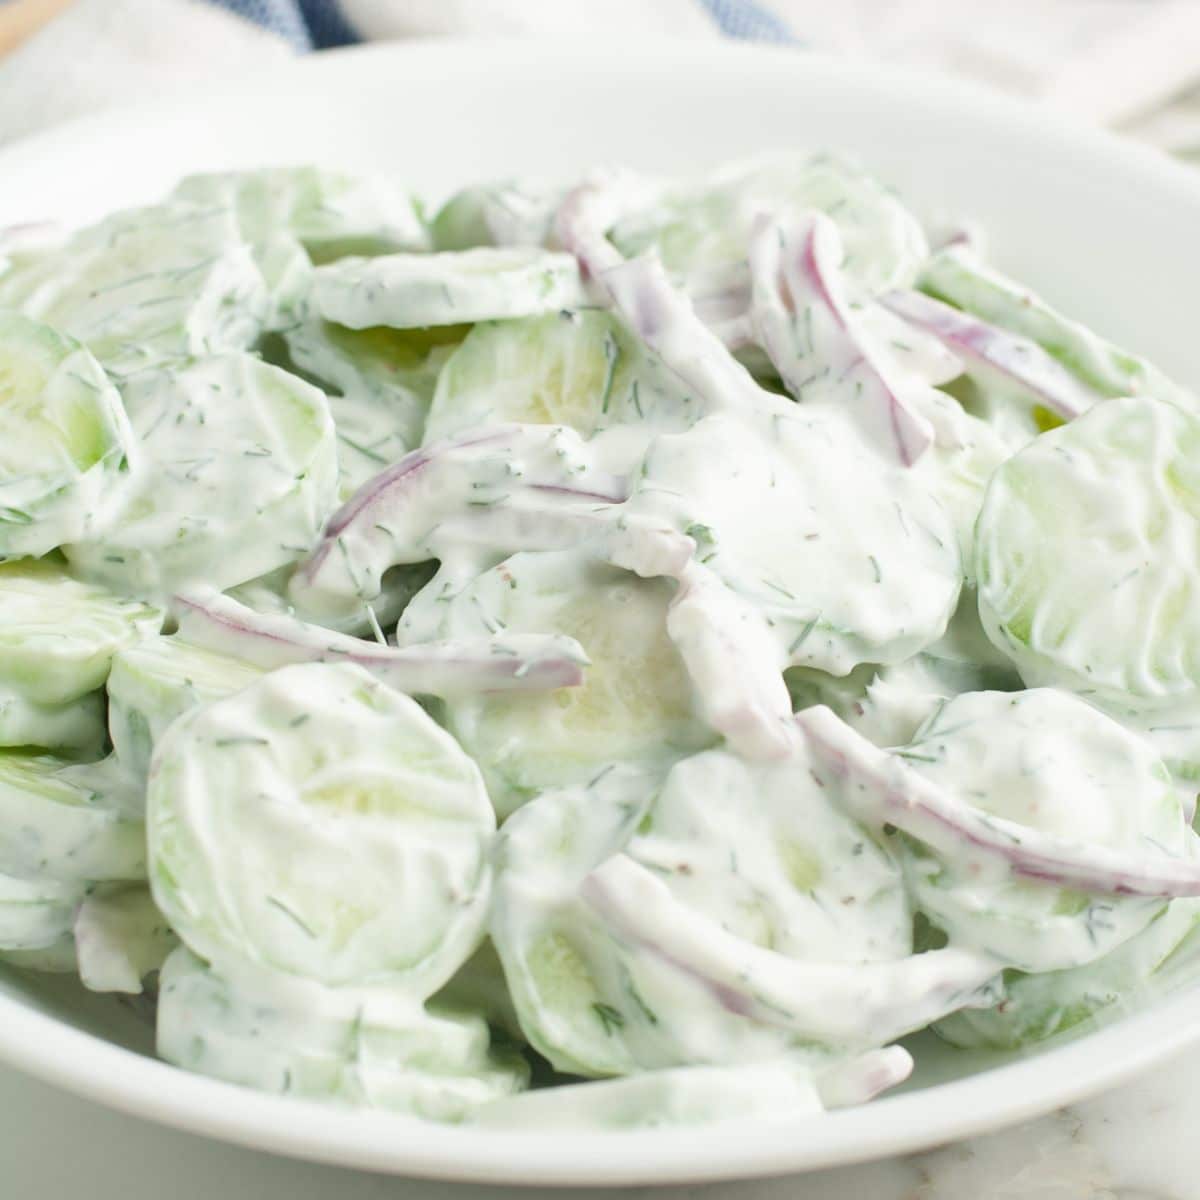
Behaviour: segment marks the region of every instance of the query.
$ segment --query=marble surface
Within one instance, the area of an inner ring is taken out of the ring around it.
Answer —
[[[0,1069],[0,1195],[17,1200],[163,1200],[384,1200],[515,1200],[520,1196],[554,1200],[660,1196],[665,1200],[1105,1200],[1197,1200],[1200,1196],[1200,1052],[1198,1048],[1128,1087],[1026,1125],[917,1156],[781,1179],[667,1189],[569,1190],[530,1191],[403,1180],[283,1160],[150,1125],[79,1100],[6,1069]]]

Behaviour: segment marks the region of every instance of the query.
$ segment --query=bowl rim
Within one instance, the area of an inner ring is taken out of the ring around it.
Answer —
[[[0,1060],[63,1089],[149,1121],[292,1157],[404,1175],[479,1183],[569,1186],[707,1182],[811,1170],[912,1152],[1015,1124],[1113,1087],[1200,1041],[1194,989],[1186,989],[1080,1037],[973,1075],[794,1124],[768,1120],[713,1127],[699,1138],[694,1128],[543,1135],[466,1126],[443,1126],[392,1114],[359,1111],[261,1093],[191,1074],[78,1029],[0,992]],[[1100,161],[1181,196],[1200,211],[1200,174],[1154,150],[977,86],[894,67],[838,60],[790,47],[648,38],[633,44],[591,39],[446,38],[348,48],[281,64],[219,92],[190,88],[155,105],[156,123],[194,114],[198,106],[245,104],[283,89],[354,86],[356,78],[401,69],[453,74],[473,70],[494,74],[535,69],[549,52],[578,71],[597,71],[618,48],[622,64],[670,72],[805,71],[817,86],[855,89],[883,101],[899,92],[927,107],[956,106],[984,125],[1002,126],[1054,147],[1068,158]],[[87,116],[0,147],[0,171],[64,155],[94,134],[135,136],[146,125],[146,111],[131,106]]]

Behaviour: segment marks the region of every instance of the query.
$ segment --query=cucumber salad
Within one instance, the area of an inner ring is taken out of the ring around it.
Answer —
[[[144,993],[162,1058],[182,1068],[267,1092],[499,1128],[627,1128],[700,1121],[797,1120],[871,1098],[906,1079],[914,1062],[902,1039],[923,1029],[959,1047],[1023,1048],[1125,1009],[1187,972],[1200,942],[1200,854],[1192,823],[1200,777],[1200,401],[1145,360],[1111,344],[993,267],[977,233],[926,230],[890,191],[849,161],[787,152],[684,180],[606,170],[559,184],[502,181],[468,188],[434,211],[388,181],[300,167],[192,176],[161,201],[76,231],[0,230],[0,954],[12,969],[73,972],[93,992]]]

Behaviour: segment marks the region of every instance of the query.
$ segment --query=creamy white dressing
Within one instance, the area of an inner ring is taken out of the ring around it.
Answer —
[[[184,942],[210,962],[239,961],[334,985],[367,978],[393,979],[421,999],[435,991],[476,947],[486,916],[491,875],[487,854],[495,819],[476,766],[415,702],[379,683],[359,666],[313,663],[282,668],[229,697],[191,711],[171,726],[156,748],[149,784],[147,818],[154,898]]]
[[[83,985],[91,991],[141,994],[146,978],[160,969],[168,955],[178,944],[178,939],[155,904],[146,886],[136,885],[99,889],[84,900],[75,919],[73,930],[77,968]]]
[[[588,296],[574,256],[530,247],[511,246],[415,255],[391,255],[370,259],[349,258],[316,269],[311,303],[324,319],[356,329],[385,325],[400,329],[463,324],[482,320],[519,318],[580,307],[588,303]]]
[[[123,391],[144,461],[141,470],[129,474],[110,498],[110,515],[105,527],[88,540],[66,546],[67,557],[80,574],[124,593],[166,599],[177,588],[192,583],[231,587],[301,558],[309,551],[333,503],[336,483],[335,430],[324,395],[310,385],[249,355],[206,358],[182,369],[143,374]]]
[[[161,203],[28,250],[1,233],[0,398],[0,702],[0,958],[28,969],[76,970],[89,989],[135,993],[159,971],[158,1052],[179,1066],[268,1091],[495,1127],[636,1128],[717,1121],[808,1120],[902,1082],[912,1059],[890,1041],[933,1023],[952,1042],[1020,1047],[1126,1007],[1193,970],[1199,871],[1189,777],[1200,776],[1200,655],[1191,629],[1197,434],[1192,397],[1136,355],[1118,350],[984,263],[978,239],[955,238],[931,255],[919,223],[886,188],[844,161],[788,153],[680,183],[598,171],[576,185],[488,184],[454,196],[433,220],[394,183],[299,167],[192,177]],[[527,1042],[561,1074],[528,1094]]]
[[[1171,764],[1188,773],[1200,758],[1197,679],[1200,668],[1200,627],[1194,595],[1200,572],[1200,540],[1197,536],[1195,458],[1200,442],[1200,422],[1181,409],[1156,400],[1131,398],[1103,403],[1078,421],[1035,440],[997,470],[980,517],[978,555],[981,612],[990,637],[1015,663],[1028,683],[1068,688],[1155,738],[1160,729]]]

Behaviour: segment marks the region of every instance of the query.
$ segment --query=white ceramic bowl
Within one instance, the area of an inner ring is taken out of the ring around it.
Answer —
[[[0,152],[0,224],[48,216],[77,221],[160,195],[180,174],[202,168],[304,162],[395,170],[423,192],[438,196],[465,182],[517,174],[568,175],[600,162],[651,170],[694,169],[763,149],[796,146],[856,152],[925,216],[968,215],[984,224],[999,264],[1194,387],[1200,384],[1200,351],[1194,299],[1200,276],[1200,174],[1111,138],[1063,124],[1041,111],[951,83],[786,51],[730,45],[440,42],[327,54],[217,93],[76,123]],[[432,1126],[382,1114],[344,1111],[258,1094],[184,1073],[150,1058],[151,1031],[130,1009],[59,979],[0,972],[0,1058],[56,1084],[145,1118],[285,1154],[392,1172],[497,1183],[590,1184],[677,1182],[789,1172],[916,1150],[1025,1119],[1112,1086],[1200,1039],[1196,994],[1179,994],[1083,1038],[1015,1060],[962,1055],[926,1038],[917,1046],[918,1074],[902,1094],[791,1126],[769,1123],[733,1134],[714,1129],[543,1136]]]

